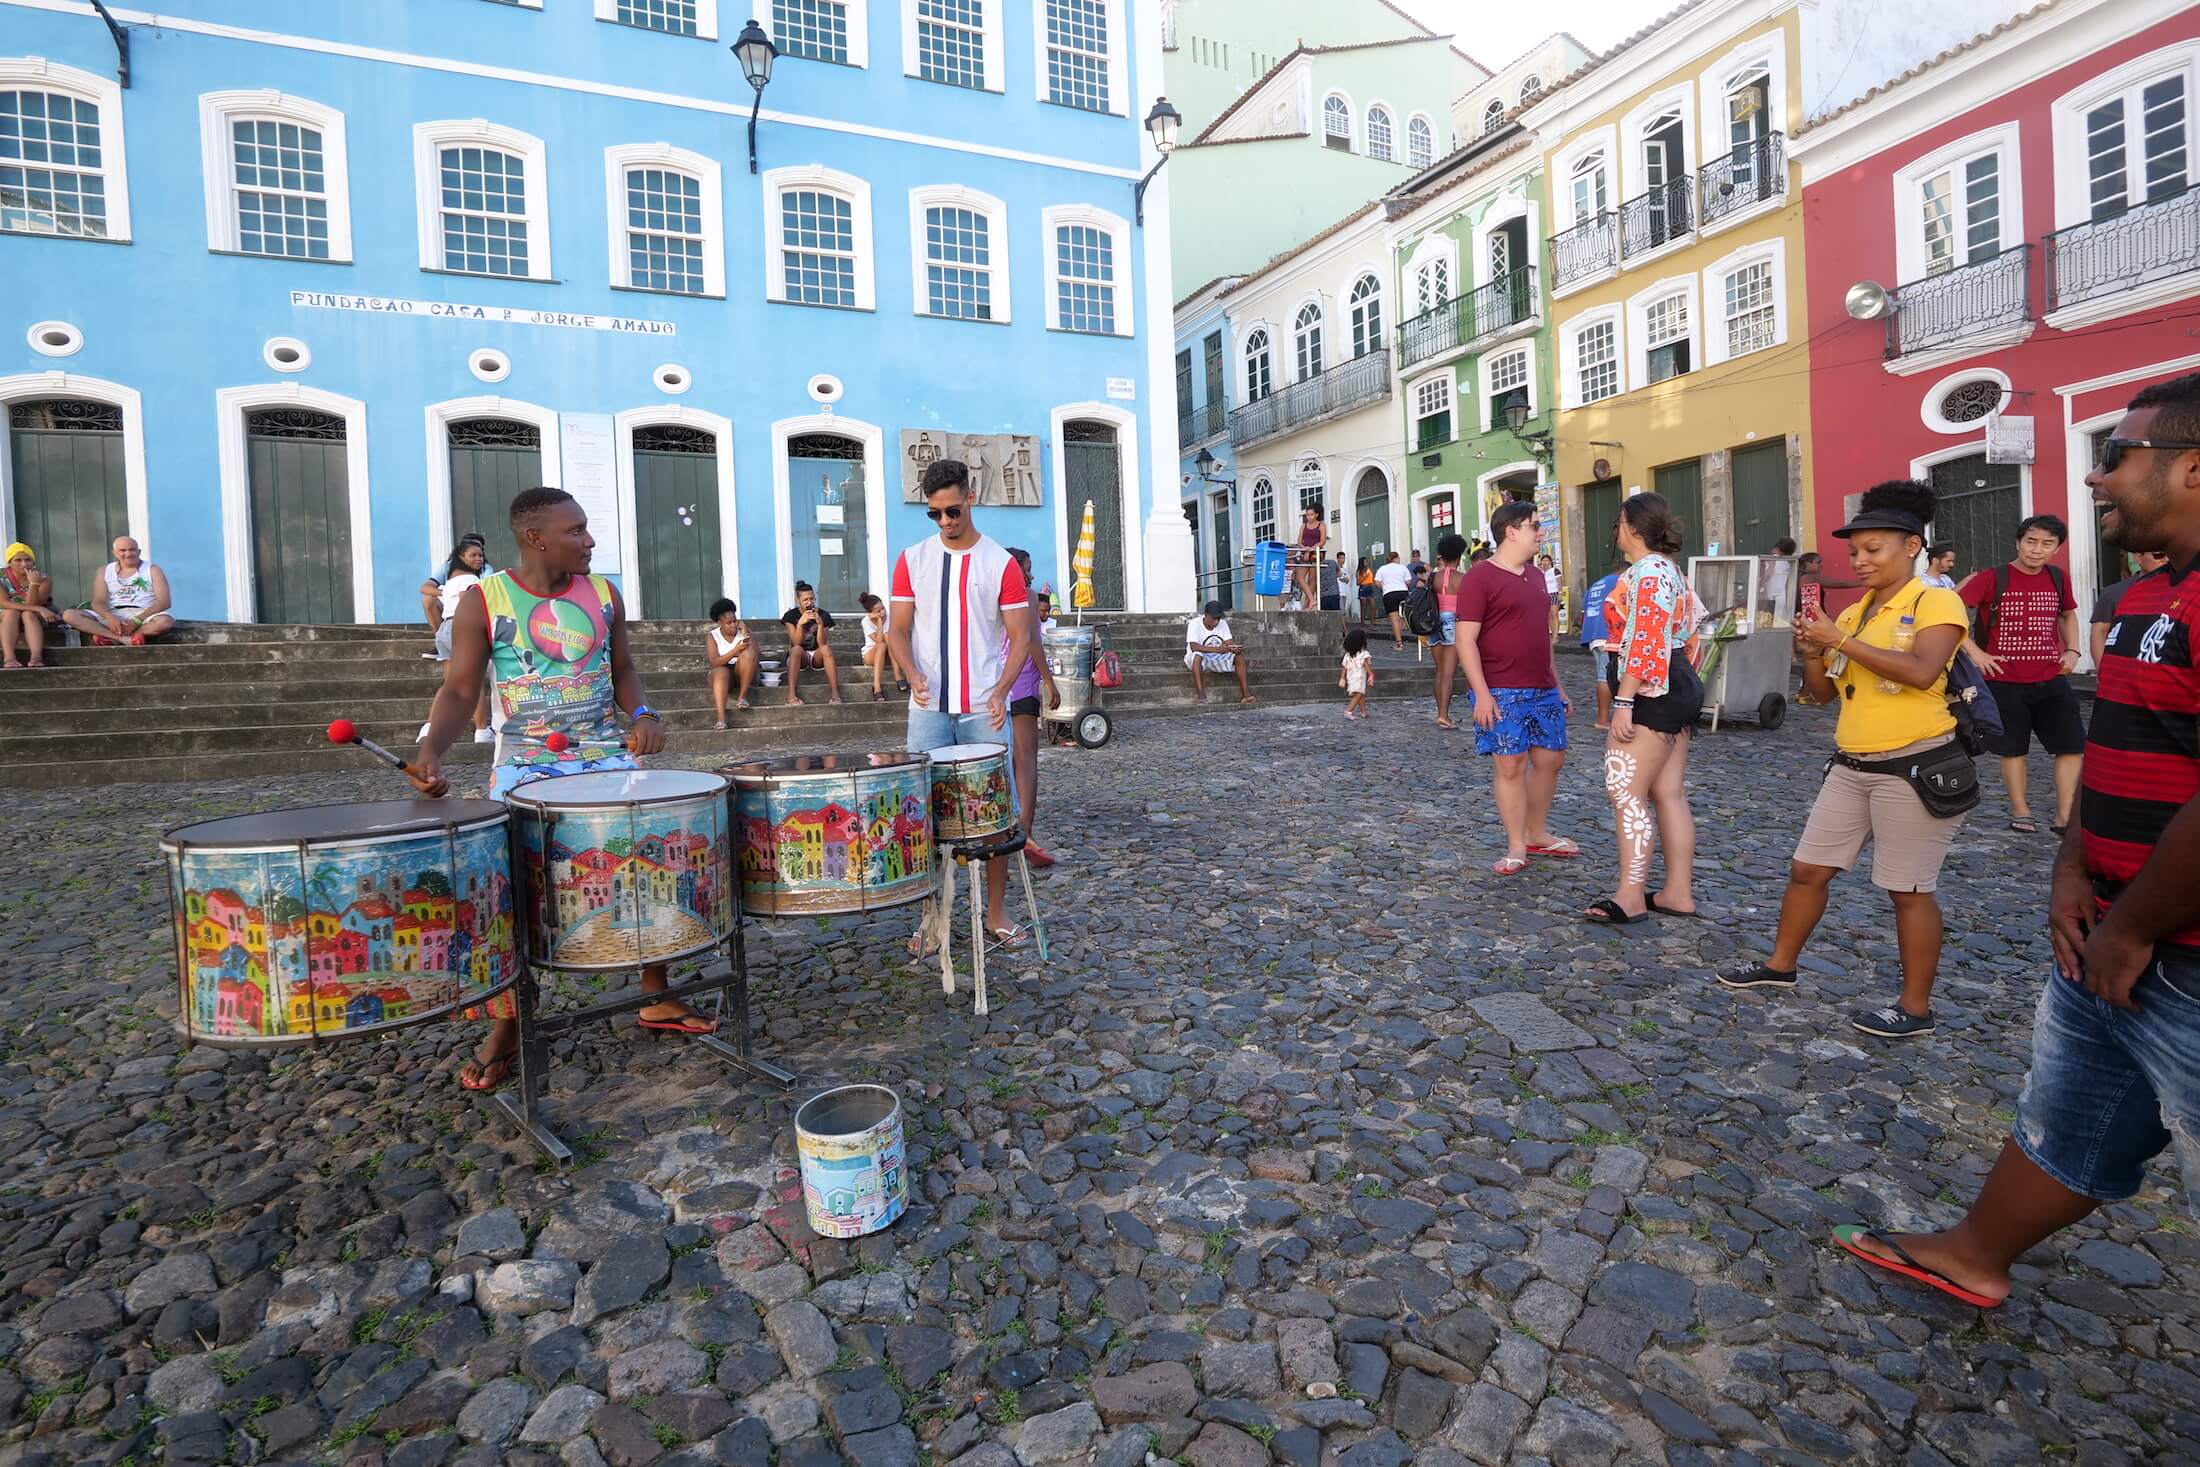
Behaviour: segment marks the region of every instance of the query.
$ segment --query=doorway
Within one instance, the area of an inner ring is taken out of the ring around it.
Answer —
[[[450,460],[453,540],[472,532],[484,537],[489,566],[498,569],[514,569],[519,563],[519,548],[509,525],[511,500],[522,490],[543,484],[541,431],[535,424],[500,418],[476,418],[452,422],[446,430]],[[447,555],[452,546],[430,547],[438,557]]]
[[[331,625],[354,620],[353,579],[346,422],[337,415],[301,408],[267,408],[247,411],[245,424],[254,580],[254,616],[261,623]]]
[[[1739,555],[1769,555],[1775,543],[1791,534],[1789,507],[1788,462],[1784,440],[1739,449],[1731,455],[1735,534],[1732,553]]]
[[[1682,574],[1687,576],[1689,559],[1705,554],[1702,527],[1701,461],[1692,459],[1656,468],[1653,473],[1653,489],[1666,499],[1673,514],[1683,521],[1683,545],[1676,558]]]
[[[1581,491],[1582,515],[1582,572],[1584,584],[1593,583],[1620,561],[1614,537],[1621,494],[1621,482],[1614,477],[1585,484]]]
[[[1235,551],[1231,536],[1230,502],[1228,492],[1222,491],[1211,496],[1209,502],[1212,531],[1213,563],[1215,572],[1212,598],[1221,601],[1226,611],[1234,609]]]
[[[869,502],[862,442],[836,434],[804,434],[788,441],[792,561],[794,578],[812,584],[820,605],[835,615],[861,616],[857,597],[866,590]]]
[[[1388,550],[1395,548],[1387,542],[1391,531],[1390,495],[1388,482],[1378,469],[1369,468],[1362,471],[1355,491],[1355,531],[1359,554],[1367,558],[1371,569],[1380,566]]]
[[[14,538],[30,543],[39,554],[41,569],[53,579],[55,605],[74,605],[88,597],[91,582],[109,560],[112,540],[128,532],[123,412],[118,405],[80,399],[47,399],[16,402],[8,406]]]
[[[645,610],[651,618],[704,619],[710,603],[720,597],[724,580],[721,554],[717,440],[713,432],[675,424],[637,426],[633,431],[633,473],[637,563]]]
[[[1091,505],[1095,530],[1092,578],[1095,610],[1124,610],[1126,601],[1120,458],[1117,429],[1110,423],[1077,418],[1063,423],[1063,434],[1068,534],[1073,556],[1080,539],[1087,505]]]
[[[1932,528],[1935,541],[1954,541],[1959,547],[1958,576],[2005,561],[2013,554],[2017,524],[2022,520],[2022,473],[2019,465],[1989,464],[1983,452],[1931,464],[1928,478],[1936,494],[1937,506]]]

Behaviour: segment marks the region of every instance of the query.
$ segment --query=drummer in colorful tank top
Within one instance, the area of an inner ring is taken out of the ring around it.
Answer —
[[[489,793],[500,800],[525,784],[557,776],[635,768],[635,756],[659,753],[666,743],[660,719],[646,704],[628,641],[622,600],[607,578],[589,572],[594,546],[585,513],[571,495],[556,488],[530,488],[513,498],[510,523],[521,553],[519,566],[486,576],[459,601],[444,680],[410,773],[422,793],[442,797],[450,787],[439,768],[442,755],[466,731],[490,669],[502,722]],[[507,1079],[517,1054],[516,1010],[508,996],[491,1004],[492,1031],[459,1076],[467,1089],[490,1090]],[[687,1034],[709,1034],[716,1025],[675,1001],[640,1010],[643,1027]],[[662,965],[643,969],[642,988],[647,993],[667,986]]]

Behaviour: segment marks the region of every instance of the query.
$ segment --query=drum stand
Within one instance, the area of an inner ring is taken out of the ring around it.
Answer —
[[[952,923],[956,867],[979,865],[989,860],[1013,855],[1019,869],[1040,963],[1048,961],[1047,935],[1038,911],[1026,849],[1027,842],[1020,829],[1012,829],[1007,834],[974,841],[941,841],[939,859],[942,886],[933,923],[940,954],[943,995],[956,993],[952,946]],[[980,1017],[989,1014],[989,997],[984,956],[990,939],[984,925],[986,898],[983,870],[973,870],[967,875],[971,889],[971,941],[975,1012]]]
[[[693,1036],[687,1039],[749,1075],[785,1086],[795,1083],[796,1075],[753,1054],[750,1045],[748,979],[744,936],[745,918],[738,914],[731,935],[722,946],[723,965],[706,966],[693,977],[653,993],[638,992],[591,1007],[545,1015],[539,1007],[540,989],[533,965],[525,965],[513,989],[519,1034],[516,1099],[509,1088],[492,1097],[508,1118],[543,1154],[561,1166],[570,1163],[574,1154],[545,1124],[538,1110],[547,1070],[549,1041],[595,1021],[611,1019],[655,1005],[706,993],[714,996],[713,1016],[725,1026],[728,993],[731,997],[732,1042],[714,1034]]]

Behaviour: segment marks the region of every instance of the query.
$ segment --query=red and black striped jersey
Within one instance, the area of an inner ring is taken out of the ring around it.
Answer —
[[[2200,561],[2175,572],[2162,570],[2136,580],[2118,604],[2108,634],[2083,767],[2081,811],[2083,860],[2105,905],[2145,866],[2166,826],[2200,791],[2200,667],[2195,663],[2196,623],[2200,623]],[[2200,950],[2200,918],[2168,940],[2173,945]]]

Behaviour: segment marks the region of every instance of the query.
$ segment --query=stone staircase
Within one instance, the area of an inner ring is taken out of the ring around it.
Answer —
[[[166,781],[359,768],[364,755],[328,745],[324,729],[334,717],[350,718],[364,735],[401,753],[410,750],[441,677],[423,625],[293,626],[194,623],[150,649],[49,647],[50,670],[0,673],[0,786],[103,785],[119,781]],[[840,665],[845,705],[829,705],[821,673],[804,675],[805,706],[787,706],[781,689],[754,689],[751,710],[731,710],[728,730],[717,732],[700,650],[705,632],[697,622],[637,622],[633,645],[651,705],[666,717],[671,752],[683,756],[734,755],[758,745],[877,750],[900,747],[906,704],[888,688],[887,702],[872,702],[859,656],[860,630],[850,618],[835,628],[830,641]],[[1232,617],[1233,630],[1249,651],[1256,695],[1266,704],[1341,700],[1336,681],[1344,619],[1340,614],[1248,613]],[[1126,670],[1126,685],[1104,696],[1119,724],[1143,714],[1236,711],[1235,689],[1210,680],[1210,703],[1195,702],[1182,662],[1184,617],[1156,614],[1094,617],[1109,626]],[[1403,697],[1426,691],[1426,678],[1378,678],[1378,696]],[[461,743],[448,756],[451,763],[486,761],[490,746]],[[777,622],[750,625],[769,648],[778,644]]]

